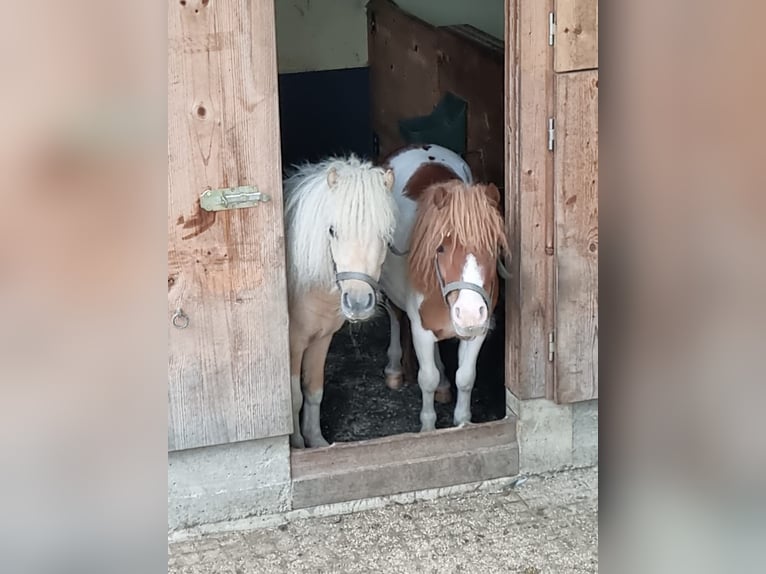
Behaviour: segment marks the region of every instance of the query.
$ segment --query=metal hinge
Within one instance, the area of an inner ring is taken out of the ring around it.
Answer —
[[[549,46],[553,46],[554,44],[556,29],[555,15],[554,12],[549,12],[549,18],[548,23],[549,21],[548,42]]]
[[[271,201],[270,196],[257,190],[254,186],[241,186],[234,188],[211,189],[204,192],[200,197],[200,206],[207,211],[216,211],[252,207],[260,203]]]
[[[554,147],[555,137],[555,123],[554,118],[550,117],[552,118],[548,118],[548,125],[547,132],[548,136],[547,143],[547,147],[548,151],[553,151]]]
[[[549,362],[553,362],[556,350],[555,335],[553,331],[549,333],[548,340],[548,358]]]

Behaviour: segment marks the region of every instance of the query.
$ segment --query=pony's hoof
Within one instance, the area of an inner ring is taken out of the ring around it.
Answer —
[[[439,403],[443,404],[451,402],[452,398],[452,392],[449,386],[443,387],[437,387],[437,388],[434,394],[434,400]]]
[[[310,448],[326,447],[330,445],[321,435],[313,438],[306,437],[306,446]]]
[[[400,372],[399,374],[387,374],[385,381],[388,388],[392,390],[396,390],[400,389],[403,383],[403,376]]]
[[[290,434],[290,443],[291,447],[301,449],[305,449],[305,442],[303,437],[299,434]]]

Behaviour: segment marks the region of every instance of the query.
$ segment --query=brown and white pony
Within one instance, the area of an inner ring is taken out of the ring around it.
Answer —
[[[395,224],[395,205],[392,198],[393,173],[352,156],[347,158],[334,158],[300,167],[284,181],[291,386],[294,430],[290,442],[295,447],[328,445],[320,430],[320,406],[323,395],[325,359],[333,336],[346,321],[365,321],[375,314],[379,293],[378,280]],[[301,425],[298,417],[303,406]]]
[[[407,313],[411,327],[413,345],[419,362],[418,381],[422,394],[421,431],[433,430],[435,426],[434,396],[436,391],[448,392],[449,386],[436,342],[456,337],[460,339],[456,377],[458,395],[454,415],[454,425],[471,422],[470,399],[475,379],[477,358],[490,326],[499,293],[498,262],[501,252],[508,247],[500,205],[500,192],[494,184],[474,184],[469,166],[460,156],[439,145],[424,145],[405,148],[391,155],[385,163],[394,173],[393,196],[398,208],[397,222],[393,244],[384,264],[381,276],[381,286],[392,303]],[[388,308],[391,321],[391,338],[386,369],[387,384],[394,389],[401,383],[402,373],[401,363],[400,328],[394,309]]]

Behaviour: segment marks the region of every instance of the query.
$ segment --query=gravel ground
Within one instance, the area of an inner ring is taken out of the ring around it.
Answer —
[[[243,532],[207,536],[170,544],[168,574],[374,573],[466,573],[471,574],[508,573],[532,574],[555,573],[590,573],[598,571],[598,468],[589,468],[533,477],[515,488],[493,493],[476,493],[405,505],[397,504],[344,516],[302,519],[275,527]]]

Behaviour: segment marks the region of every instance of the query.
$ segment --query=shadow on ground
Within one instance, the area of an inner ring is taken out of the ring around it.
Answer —
[[[321,414],[321,428],[326,439],[332,443],[370,439],[408,432],[416,432],[420,429],[419,417],[421,402],[421,393],[415,380],[406,381],[400,390],[393,391],[386,386],[383,371],[387,361],[386,353],[389,340],[389,321],[384,311],[381,316],[362,324],[346,324],[335,336],[329,351],[325,371],[325,389]],[[502,300],[495,310],[495,328],[486,339],[477,363],[477,376],[472,397],[472,421],[476,423],[498,420],[505,416],[504,364],[504,322],[505,310]],[[437,428],[451,427],[456,393],[453,376],[457,366],[457,340],[440,343],[440,350],[453,390],[452,404],[436,404]]]

